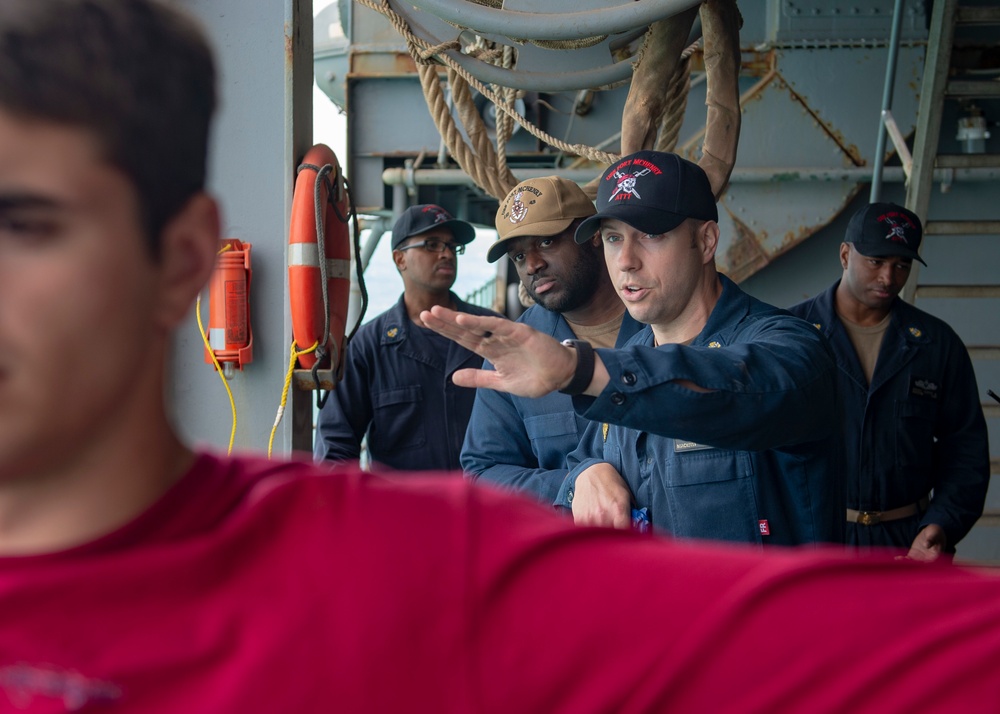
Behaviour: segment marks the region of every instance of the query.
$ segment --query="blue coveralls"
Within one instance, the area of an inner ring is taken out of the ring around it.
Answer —
[[[461,456],[462,468],[471,477],[536,496],[546,504],[552,504],[566,475],[566,456],[577,447],[589,421],[573,412],[572,397],[556,392],[537,398],[526,398],[488,389],[478,389]],[[575,338],[573,331],[561,315],[534,304],[518,320],[561,341]],[[625,312],[616,343],[620,347],[643,326]],[[487,360],[482,366],[486,369],[494,369]]]
[[[475,397],[475,390],[454,385],[451,380],[452,373],[461,368],[479,368],[482,358],[449,340],[436,340],[426,334],[409,319],[401,296],[396,305],[359,328],[348,348],[343,378],[329,397],[318,418],[314,453],[316,458],[338,461],[358,459],[362,438],[367,434],[369,451],[374,467],[380,465],[399,470],[459,470],[460,451]],[[452,293],[452,299],[460,312],[496,316],[495,312],[463,302]]]
[[[897,520],[871,525],[847,524],[848,543],[859,545],[881,545],[908,548],[921,528],[935,522],[945,530],[949,550],[966,535],[983,511],[989,476],[988,435],[971,361],[962,342],[949,325],[901,300],[896,299],[869,387],[850,337],[835,311],[835,295],[839,281],[823,293],[790,309],[816,326],[832,345],[838,365],[837,378],[843,413],[847,507],[862,511],[884,511],[914,504],[934,493],[926,512]]]
[[[599,397],[574,397],[575,409],[593,422],[580,448],[569,457],[570,470],[555,503],[570,508],[576,479],[583,469],[602,460],[613,465],[627,482],[637,508],[647,507],[654,528],[678,537],[713,539],[761,544],[794,545],[819,541],[844,542],[844,485],[839,471],[835,365],[830,348],[814,328],[784,311],[752,298],[722,275],[723,291],[703,330],[690,345],[669,344],[654,348],[651,328],[639,332],[623,350],[598,350],[611,379]],[[673,381],[687,380],[713,391],[700,394]]]

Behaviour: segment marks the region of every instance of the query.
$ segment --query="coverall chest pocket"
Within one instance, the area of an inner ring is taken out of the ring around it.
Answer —
[[[404,387],[373,392],[373,421],[370,431],[370,441],[378,443],[381,451],[391,451],[421,447],[426,443],[425,427],[422,409],[423,398],[421,385],[412,385]]]
[[[667,460],[666,499],[673,531],[680,536],[757,543],[761,542],[751,457],[746,451],[730,451],[711,448],[696,448],[670,453]]]
[[[896,462],[897,468],[920,472],[929,472],[932,468],[931,457],[934,435],[934,429],[937,416],[937,405],[935,400],[924,398],[910,398],[897,401],[895,405],[896,418],[894,424],[895,430]]]
[[[531,448],[539,463],[540,468],[556,469],[564,467],[565,455],[575,449],[579,440],[575,412],[561,412],[534,416],[523,419],[526,433],[531,442]]]

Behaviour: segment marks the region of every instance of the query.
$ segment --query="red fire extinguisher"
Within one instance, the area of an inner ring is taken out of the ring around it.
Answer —
[[[242,242],[237,239],[223,239],[220,243],[220,250],[216,266],[210,282],[210,310],[208,330],[208,340],[212,353],[205,349],[205,363],[213,363],[212,352],[221,366],[225,377],[231,379],[237,369],[241,370],[252,361],[252,335],[249,310],[249,292],[252,272],[251,267],[251,244]]]

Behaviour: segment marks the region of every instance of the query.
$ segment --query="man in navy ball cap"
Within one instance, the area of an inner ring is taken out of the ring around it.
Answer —
[[[843,274],[840,280],[818,295],[790,309],[813,324],[827,337],[835,352],[843,429],[847,501],[846,519],[848,544],[862,548],[881,546],[895,548],[916,560],[932,560],[955,551],[955,545],[967,534],[983,512],[990,475],[988,434],[971,360],[961,340],[946,323],[898,298],[915,260],[925,264],[918,252],[922,237],[921,221],[912,211],[891,203],[870,203],[853,214],[839,251]]]
[[[629,528],[635,510],[645,509],[654,529],[680,537],[716,539],[765,545],[791,545],[842,541],[844,496],[839,474],[834,360],[827,344],[811,325],[749,296],[716,269],[714,259],[719,237],[718,210],[710,182],[701,167],[674,154],[644,150],[624,157],[603,172],[597,194],[597,213],[580,224],[576,240],[585,240],[599,228],[610,278],[632,318],[648,325],[619,349],[593,349],[587,342],[572,340],[561,343],[524,325],[461,317],[437,307],[422,316],[426,324],[489,359],[496,371],[461,371],[453,377],[457,383],[535,396],[558,390],[574,395],[574,409],[591,422],[554,503],[571,510],[577,523]]]
[[[584,237],[592,230],[599,229],[603,219],[618,219],[650,234],[661,234],[673,230],[688,218],[717,222],[718,216],[716,201],[706,174],[699,166],[674,154],[645,151],[624,158],[605,172],[599,185],[597,201],[598,213],[579,227],[580,235]]]
[[[405,287],[396,305],[361,327],[347,348],[344,377],[332,392],[318,417],[314,452],[318,460],[351,461],[360,458],[362,440],[366,438],[371,467],[413,470],[459,470],[461,449],[475,397],[475,390],[458,387],[449,380],[453,370],[481,364],[474,353],[446,340],[422,325],[419,313],[437,304],[465,313],[493,316],[497,313],[463,302],[451,290],[457,276],[457,259],[476,235],[473,225],[453,217],[439,205],[423,204],[406,208],[393,227],[391,243],[393,260]]]
[[[448,240],[456,246],[463,246],[475,239],[475,230],[471,224],[453,217],[443,208],[434,204],[420,204],[408,208],[400,215],[392,229],[391,249],[395,251],[404,243],[417,236],[434,239],[439,231],[446,231]]]

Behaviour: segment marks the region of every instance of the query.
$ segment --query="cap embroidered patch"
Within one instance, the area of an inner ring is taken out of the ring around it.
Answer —
[[[521,200],[525,190],[532,190],[536,197],[539,195],[537,190],[530,189],[530,187],[525,187],[515,194],[510,210],[509,219],[511,223],[516,224],[524,220],[527,215],[528,206]]]
[[[656,166],[650,162],[642,159],[630,159],[617,165],[611,175],[617,180],[616,187],[609,197],[608,202],[627,199],[633,196],[640,199],[642,198],[638,190],[638,179],[648,174],[660,175],[662,171]]]
[[[760,535],[765,536],[770,535],[769,524],[765,518],[764,520],[759,520],[758,523],[759,531]]]
[[[908,245],[908,241],[904,225],[902,222],[891,215],[880,216],[879,220],[887,224],[889,230],[884,239]],[[912,226],[912,222],[906,225]]]
[[[440,223],[451,220],[451,216],[443,209],[434,205],[427,205],[421,211],[425,213],[430,213],[434,223]]]

